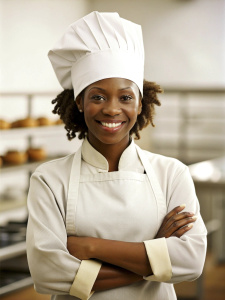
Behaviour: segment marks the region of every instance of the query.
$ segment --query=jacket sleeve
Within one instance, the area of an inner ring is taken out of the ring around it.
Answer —
[[[90,293],[101,266],[101,264],[91,261],[81,261],[70,254],[67,249],[67,234],[65,226],[65,215],[59,207],[55,195],[44,179],[40,172],[35,172],[31,178],[30,187],[28,197],[28,209],[29,215],[27,231],[27,252],[28,262],[32,278],[34,282],[37,292],[47,294],[69,294],[78,297],[74,299],[88,299],[91,295]],[[82,288],[82,293],[79,292]]]
[[[185,170],[175,178],[172,185],[168,201],[168,212],[185,202],[186,206],[185,211],[192,212],[198,217],[192,228],[182,236],[179,238],[172,236],[168,238],[158,239],[145,242],[146,250],[150,263],[153,267],[153,275],[145,278],[146,280],[157,281],[162,281],[170,283],[176,283],[184,281],[191,281],[196,279],[201,275],[205,261],[207,241],[207,231],[201,216],[199,204],[195,191],[194,185],[191,176],[187,167],[185,167]]]

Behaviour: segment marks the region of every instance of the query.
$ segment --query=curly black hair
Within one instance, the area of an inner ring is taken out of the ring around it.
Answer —
[[[74,100],[74,93],[73,89],[66,89],[57,96],[52,102],[55,106],[52,112],[59,115],[61,120],[64,122],[67,132],[67,136],[69,140],[71,140],[76,137],[76,133],[79,133],[78,136],[79,139],[84,139],[88,131],[88,129],[84,119],[84,114],[80,113]],[[155,105],[160,106],[161,104],[158,98],[157,93],[162,93],[163,91],[159,85],[155,83],[144,80],[143,90],[142,107],[142,112],[138,115],[137,120],[130,132],[130,135],[134,134],[136,139],[140,139],[139,131],[146,127],[146,126],[150,124],[154,127],[153,119],[155,112]],[[80,95],[83,97],[85,91],[82,91]]]

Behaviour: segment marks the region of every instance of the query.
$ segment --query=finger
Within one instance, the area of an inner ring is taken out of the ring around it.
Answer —
[[[193,223],[192,223],[188,224],[188,225],[181,228],[172,234],[172,236],[175,236],[179,238],[185,233],[190,230],[193,226]]]
[[[182,211],[186,206],[186,204],[182,204],[182,205],[176,207],[168,213],[165,217],[161,226],[161,227],[165,225],[168,221],[169,219],[175,215],[176,215]]]
[[[172,224],[179,221],[183,219],[187,219],[191,217],[194,217],[194,213],[190,212],[181,212],[181,213],[174,215],[169,219],[165,225],[165,226],[169,228],[171,225],[172,227]]]
[[[189,224],[195,222],[197,218],[198,217],[194,216],[192,217],[186,218],[175,222],[170,226],[166,232],[166,237],[172,236],[174,233],[175,232],[180,229],[184,226]]]

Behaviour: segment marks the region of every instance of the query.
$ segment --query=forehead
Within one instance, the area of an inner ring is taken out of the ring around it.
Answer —
[[[121,78],[107,78],[95,82],[90,85],[85,89],[88,90],[89,90],[95,87],[97,88],[101,88],[106,90],[117,89],[123,89],[130,88],[135,91],[139,91],[139,90],[136,84],[132,81],[127,79]]]

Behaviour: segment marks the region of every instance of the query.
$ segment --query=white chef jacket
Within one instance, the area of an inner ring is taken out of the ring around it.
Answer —
[[[160,299],[176,299],[172,283],[195,279],[201,274],[204,263],[206,251],[206,230],[199,211],[199,205],[196,196],[193,183],[187,167],[177,160],[141,150],[132,142],[123,153],[120,159],[118,172],[108,172],[108,161],[88,143],[86,138],[80,150],[81,159],[73,154],[63,158],[46,163],[38,167],[32,176],[28,198],[29,218],[27,232],[27,246],[28,262],[36,290],[41,293],[52,294],[52,299],[62,300],[71,299],[81,299],[106,300],[127,299],[131,300]],[[67,246],[67,235],[73,233],[80,236],[89,236],[134,242],[144,241],[149,260],[154,274],[143,281],[127,286],[91,294],[91,290],[100,269],[101,264],[92,260],[81,261],[68,253]],[[154,239],[165,215],[174,208],[186,202],[186,211],[193,211],[198,217],[193,228],[180,238],[173,237],[158,239]],[[154,180],[148,181],[148,177],[145,173],[146,170]],[[145,157],[145,167],[140,155]],[[79,163],[75,162],[75,157],[80,163],[80,170],[77,166]],[[77,178],[77,167],[80,173]],[[158,189],[154,189],[154,185],[158,185]]]

